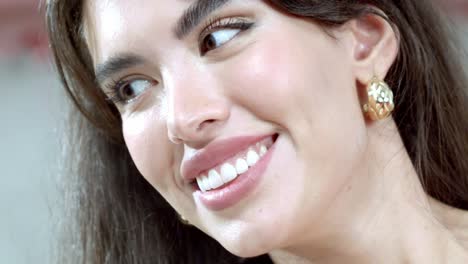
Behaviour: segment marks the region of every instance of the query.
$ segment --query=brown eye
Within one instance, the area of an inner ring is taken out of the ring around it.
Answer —
[[[136,79],[127,82],[118,87],[117,94],[119,98],[119,100],[128,102],[136,98],[145,91],[149,87],[153,85],[150,81],[141,79]]]
[[[201,42],[200,47],[200,52],[202,55],[223,45],[232,39],[238,34],[241,32],[241,29],[232,29],[229,28],[225,29],[221,29],[213,32],[205,36]]]

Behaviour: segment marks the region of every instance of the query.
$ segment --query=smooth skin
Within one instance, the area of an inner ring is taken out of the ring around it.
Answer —
[[[262,1],[234,0],[212,13],[185,38],[179,40],[172,31],[179,18],[194,1],[178,0],[130,1],[90,0],[85,2],[84,30],[96,68],[118,54],[133,54],[145,59],[103,81],[104,90],[109,94],[112,80],[122,80],[128,83],[130,101],[115,102],[122,116],[124,138],[135,163],[142,174],[184,218],[236,255],[247,257],[270,253],[275,263],[468,263],[468,213],[441,204],[429,198],[424,192],[392,119],[375,122],[369,121],[363,114],[361,108],[366,85],[374,75],[383,80],[398,54],[398,35],[384,19],[371,15],[350,21],[338,28],[326,32],[313,22],[281,13]],[[260,186],[236,205],[221,211],[210,211],[194,196],[191,186],[183,182],[179,165],[196,151],[217,140],[246,135],[262,135],[270,133],[279,133],[275,151]],[[216,28],[209,32],[216,41],[207,52],[201,53],[209,21],[230,21],[229,18],[253,24],[247,29]]]

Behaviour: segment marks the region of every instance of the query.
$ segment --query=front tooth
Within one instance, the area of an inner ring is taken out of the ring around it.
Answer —
[[[260,156],[263,156],[267,151],[267,150],[266,146],[262,145],[261,146],[259,152]]]
[[[236,168],[237,174],[241,174],[246,172],[248,170],[248,166],[247,162],[243,159],[239,158],[238,160],[237,158],[236,164]]]
[[[259,155],[253,150],[249,150],[247,154],[247,162],[249,166],[253,166],[259,159]]]
[[[223,185],[224,183],[221,177],[217,171],[213,169],[209,171],[208,176],[209,184],[212,190],[213,189],[217,188]]]
[[[209,182],[209,180],[207,176],[205,175],[204,174],[201,178],[201,182],[203,187],[204,187],[205,191],[207,191],[211,189]]]
[[[228,163],[225,164],[221,166],[221,177],[224,183],[227,183],[233,180],[237,177],[237,173],[235,167]]]
[[[196,178],[197,182],[197,183],[199,187],[202,192],[206,192],[206,189],[204,183],[202,179],[202,177],[198,177]]]

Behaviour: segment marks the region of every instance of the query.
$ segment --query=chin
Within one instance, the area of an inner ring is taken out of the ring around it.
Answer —
[[[231,253],[237,256],[245,258],[250,258],[269,253],[275,249],[280,248],[280,240],[281,234],[277,231],[282,229],[276,228],[272,229],[265,223],[258,222],[258,225],[251,225],[244,223],[231,225],[228,229],[230,231],[223,231],[221,237],[214,237],[222,246]]]
[[[269,247],[264,247],[267,245],[261,245],[258,243],[252,243],[252,241],[238,241],[241,243],[235,243],[235,245],[234,245],[230,243],[227,245],[222,244],[224,245],[222,246],[231,253],[239,257],[246,258],[250,258],[259,256],[271,252],[273,249]]]

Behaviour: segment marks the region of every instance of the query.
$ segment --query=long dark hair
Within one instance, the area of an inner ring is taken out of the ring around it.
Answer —
[[[181,224],[175,212],[150,184],[144,180],[135,167],[122,138],[120,117],[114,106],[106,101],[96,82],[91,58],[82,33],[83,0],[52,0],[47,3],[47,23],[56,66],[62,82],[76,108],[70,120],[70,140],[69,147],[66,203],[69,208],[63,231],[65,235],[61,247],[59,263],[272,263],[267,255],[245,260],[233,256],[215,241],[195,228]],[[326,28],[336,27],[354,18],[379,10],[383,11],[390,24],[396,29],[400,42],[399,54],[386,79],[394,91],[397,105],[393,116],[410,157],[426,192],[433,197],[449,205],[468,210],[468,105],[466,81],[455,52],[455,48],[444,22],[429,1],[413,0],[272,0],[266,2],[280,12],[307,18]]]

